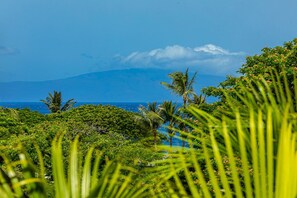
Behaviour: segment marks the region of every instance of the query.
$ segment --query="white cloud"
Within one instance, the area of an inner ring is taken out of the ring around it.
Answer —
[[[188,47],[184,47],[179,45],[168,46],[164,48],[154,49],[150,51],[140,52],[137,51],[132,53],[125,57],[121,56],[116,56],[117,64],[121,64],[121,67],[132,68],[154,68],[173,69],[177,69],[184,68],[188,67],[201,73],[208,74],[219,75],[234,74],[242,64],[244,60],[244,52],[231,52],[223,48],[212,44],[207,44],[209,45],[200,46],[192,48]]]
[[[208,44],[206,45],[194,48],[193,50],[196,52],[202,52],[211,54],[216,55],[241,55],[244,53],[240,52],[229,52],[229,51],[222,48],[218,46],[216,46],[212,44]]]
[[[195,53],[192,48],[187,48],[177,45],[172,45],[174,46],[169,46],[163,49],[156,49],[146,52],[134,52],[129,55],[125,58],[122,60],[125,62],[140,62],[145,61],[145,62],[149,60],[152,61],[172,60],[177,60],[181,59],[192,58],[195,54]]]

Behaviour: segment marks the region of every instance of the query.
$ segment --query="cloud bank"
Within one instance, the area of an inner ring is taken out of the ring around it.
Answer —
[[[0,55],[14,55],[19,53],[19,50],[18,49],[2,46],[0,46]]]
[[[231,74],[235,74],[238,69],[244,61],[245,53],[241,52],[231,52],[221,47],[211,44],[205,45],[192,48],[188,47],[184,47],[179,45],[168,46],[164,48],[154,49],[150,51],[140,52],[137,51],[132,53],[127,56],[119,56],[115,57],[116,62],[122,66],[120,67],[133,68],[151,68],[174,69],[183,69],[189,67],[193,71],[197,71],[204,74],[221,75]]]

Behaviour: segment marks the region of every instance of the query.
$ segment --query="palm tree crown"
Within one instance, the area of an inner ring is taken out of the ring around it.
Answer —
[[[206,103],[206,97],[202,95],[203,94],[198,95],[194,93],[193,96],[192,100],[190,97],[188,101],[191,105],[193,105],[199,108],[200,106]]]
[[[164,101],[159,107],[160,111],[160,115],[163,119],[165,123],[170,122],[172,122],[174,119],[174,115],[176,114],[177,110],[177,105],[173,103],[171,102],[173,101]]]
[[[41,102],[42,102],[47,106],[51,113],[55,113],[61,111],[66,111],[73,107],[73,106],[76,102],[72,99],[68,100],[62,107],[62,96],[61,92],[54,91],[54,93],[49,93],[45,100],[41,100]]]
[[[169,76],[172,80],[171,84],[165,82],[161,82],[161,84],[172,91],[176,94],[180,96],[182,96],[183,102],[183,108],[186,109],[187,103],[187,102],[192,94],[193,95],[195,93],[194,91],[193,84],[194,84],[197,73],[196,71],[194,75],[193,75],[191,79],[190,79],[189,75],[188,68],[187,69],[185,72],[185,73],[180,72],[176,72],[169,74]],[[183,148],[185,144],[185,143],[184,139],[183,142]],[[185,126],[184,129],[185,132],[187,130]],[[183,118],[185,119],[185,114]]]
[[[161,82],[161,84],[172,91],[176,94],[183,97],[184,106],[185,108],[190,95],[192,95],[194,92],[193,86],[197,73],[196,71],[195,73],[191,79],[190,79],[188,71],[188,68],[185,72],[185,73],[180,72],[176,72],[169,74],[169,76],[172,80],[172,83],[170,84],[165,82]]]

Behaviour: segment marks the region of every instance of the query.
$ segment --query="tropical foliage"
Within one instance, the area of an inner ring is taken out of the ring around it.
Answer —
[[[172,148],[173,142],[173,138],[175,134],[175,132],[173,129],[175,126],[177,122],[177,121],[176,117],[178,109],[177,104],[173,104],[172,101],[165,101],[159,106],[160,110],[160,116],[162,117],[165,124],[168,124],[167,131],[167,132],[169,136],[169,143]]]
[[[191,79],[189,75],[189,71],[188,69],[184,72],[186,73],[180,72],[174,72],[170,74],[169,75],[172,81],[170,84],[165,82],[161,82],[162,85],[169,89],[174,93],[182,97],[183,101],[184,108],[185,108],[190,96],[194,93],[194,91],[193,87],[197,73],[195,73]]]
[[[146,107],[141,107],[139,114],[130,113],[109,106],[105,112],[102,106],[87,106],[73,109],[67,112],[45,116],[29,113],[32,117],[28,116],[26,111],[18,112],[18,110],[0,109],[1,144],[0,193],[2,197],[231,197],[261,197],[293,198],[297,197],[297,172],[295,168],[297,161],[296,133],[297,129],[297,79],[295,71],[292,67],[296,64],[296,40],[281,47],[263,50],[263,54],[249,58],[241,70],[244,75],[234,80],[227,81],[228,86],[208,89],[219,93],[220,100],[215,111],[207,112],[201,108],[205,103],[203,96],[188,97],[185,104],[189,101],[193,105],[185,106],[180,110],[171,102],[164,102],[163,104],[151,103]],[[168,124],[168,133],[173,134],[177,132],[186,138],[188,147],[178,147],[156,146],[159,126],[164,122]],[[154,149],[142,141],[154,134]],[[263,69],[256,72],[258,66]],[[172,88],[175,84],[166,84]],[[121,119],[129,119],[121,123]],[[125,129],[134,131],[129,133]],[[28,127],[31,120],[33,124]],[[125,116],[120,116],[116,112]],[[51,140],[51,145],[47,144]]]
[[[188,100],[189,104],[194,105],[199,108],[200,107],[204,104],[206,103],[206,97],[201,94],[198,96],[195,92],[193,95],[193,98],[189,98]]]
[[[153,135],[154,139],[154,143],[155,147],[156,147],[158,139],[158,128],[165,122],[159,114],[160,112],[156,102],[153,103],[149,103],[147,107],[147,108],[143,106],[139,107],[140,115],[136,117],[136,120],[143,126],[144,126],[150,130]]]
[[[51,113],[55,113],[63,111],[66,111],[73,107],[73,106],[76,102],[72,99],[68,100],[63,106],[62,103],[62,93],[60,92],[54,91],[54,93],[53,94],[49,93],[49,94],[46,98],[46,99],[40,101],[42,102],[46,105]]]
[[[10,109],[0,108],[0,140],[3,140],[11,136],[15,136],[26,132],[29,129],[24,124],[20,122],[20,117],[17,111],[18,110]]]
[[[169,75],[172,81],[170,84],[165,82],[161,82],[162,85],[171,90],[171,91],[179,96],[181,96],[183,101],[183,108],[186,109],[187,105],[187,103],[190,99],[191,96],[195,94],[193,86],[195,82],[195,80],[197,73],[195,73],[190,79],[189,73],[189,69],[187,68],[185,72],[186,73],[180,72],[174,72],[170,74]],[[182,114],[182,113],[179,115],[185,119],[187,119],[186,114]],[[187,131],[187,127],[185,125],[181,124],[180,125],[180,126],[184,126],[183,130],[186,131]],[[183,136],[183,147],[185,146],[185,142],[184,140],[185,136]]]
[[[254,81],[258,81],[263,78],[264,78],[267,83],[272,86],[272,76],[275,76],[275,73],[279,74],[284,73],[290,84],[292,84],[294,76],[297,74],[297,39],[292,40],[294,41],[286,42],[283,46],[279,46],[272,48],[263,48],[261,54],[247,57],[246,61],[243,65],[239,70],[240,76],[238,77],[228,76],[226,80],[217,87],[208,87],[203,89],[204,93],[209,96],[215,96],[221,98],[224,102],[224,92],[227,92],[231,94],[235,95],[235,91],[241,88],[241,84],[245,85],[249,83]],[[280,79],[278,86],[284,87],[283,81],[284,80]],[[278,77],[282,78],[282,76]]]
[[[158,147],[163,151],[167,151],[162,159],[155,161],[145,168],[138,170],[104,159],[101,151],[96,152],[94,147],[90,146],[82,162],[79,157],[78,136],[70,144],[69,164],[65,166],[62,135],[56,134],[52,144],[53,191],[48,192],[47,182],[42,175],[46,175],[43,166],[42,154],[38,151],[39,167],[35,168],[24,150],[19,149],[20,158],[13,163],[2,154],[4,160],[1,170],[1,182],[0,189],[3,195],[10,197],[21,196],[40,197],[45,196],[49,193],[53,193],[55,197],[105,197],[238,197],[297,197],[296,183],[297,173],[294,168],[297,162],[296,138],[295,133],[297,126],[294,102],[297,92],[292,93],[289,88],[284,90],[278,87],[272,87],[280,97],[274,97],[267,82],[263,79],[248,87],[241,87],[247,91],[243,93],[236,92],[240,101],[235,101],[233,97],[226,95],[227,102],[226,107],[227,111],[218,118],[193,106],[189,107],[188,110],[198,122],[183,121],[192,129],[192,134],[186,133],[189,146],[188,148],[178,148]],[[297,79],[294,78],[293,89],[297,90]],[[271,78],[277,80],[278,76]]]
[[[37,168],[32,162],[20,144],[19,149],[19,160],[15,161],[11,161],[6,157],[4,155],[4,162],[1,168],[0,177],[1,183],[0,187],[1,197],[13,198],[14,197],[46,197],[50,196],[67,198],[74,197],[80,198],[95,197],[137,197],[140,193],[144,194],[136,183],[132,189],[132,177],[137,171],[130,167],[124,166],[118,163],[116,164],[104,158],[103,152],[96,151],[93,146],[89,149],[82,163],[79,153],[78,141],[79,137],[77,136],[71,144],[69,158],[69,165],[67,169],[67,173],[65,172],[64,155],[62,148],[62,144],[63,134],[58,134],[53,140],[51,149],[52,155],[52,164],[54,183],[53,182],[54,188],[53,192],[47,187],[53,184],[49,184],[45,178],[45,169],[43,164],[42,154],[37,147],[37,151],[39,160],[39,167]],[[23,174],[20,176],[18,171],[22,171]]]
[[[56,135],[61,131],[65,132],[63,143],[63,152],[66,153],[70,150],[70,142],[74,140],[77,135],[79,135],[81,144],[79,151],[80,155],[86,155],[90,145],[104,152],[104,156],[112,160],[116,160],[120,162],[124,165],[133,165],[136,170],[152,161],[162,156],[151,149],[151,144],[147,144],[146,138],[151,137],[151,133],[143,126],[139,125],[135,119],[136,113],[128,112],[122,109],[110,106],[104,106],[100,105],[96,106],[90,105],[86,105],[57,114],[42,115],[38,113],[26,109],[22,110],[2,109],[0,112],[0,144],[6,148],[4,152],[8,156],[13,160],[18,160],[18,151],[15,149],[21,141],[24,148],[27,152],[33,163],[38,164],[38,154],[34,146],[35,144],[39,147],[44,159],[43,162],[48,180],[53,180],[52,164],[51,163],[52,158],[51,143]],[[65,164],[69,164],[68,159],[64,159]]]
[[[193,133],[188,136],[190,148],[186,151],[178,151],[170,156],[167,160],[160,161],[154,171],[159,172],[155,175],[163,175],[164,185],[169,186],[165,190],[173,196],[179,197],[183,196],[204,197],[224,197],[294,197],[297,195],[296,186],[296,173],[292,167],[296,165],[297,156],[295,132],[297,128],[296,117],[296,110],[294,107],[294,103],[297,92],[293,93],[288,88],[284,90],[279,87],[275,87],[271,88],[267,82],[263,79],[248,87],[240,87],[246,90],[243,94],[236,92],[240,101],[235,101],[233,97],[226,95],[227,100],[226,107],[227,111],[218,118],[211,115],[192,106],[188,110],[195,117],[199,124],[191,123],[186,123],[193,128]],[[297,90],[297,81],[295,77],[293,81],[294,89]],[[281,97],[279,98],[273,96],[272,89]],[[174,184],[168,178],[170,174],[174,180]],[[272,75],[272,82],[279,78]],[[259,88],[261,92],[257,91]]]
[[[70,110],[60,115],[49,115],[52,119],[57,121],[61,120],[69,122],[70,121],[81,122],[93,128],[99,133],[104,134],[104,133],[113,132],[123,135],[127,139],[134,140],[138,140],[149,136],[148,130],[141,125],[135,121],[135,116],[138,115],[137,113],[129,112],[117,107],[106,105],[84,105]]]

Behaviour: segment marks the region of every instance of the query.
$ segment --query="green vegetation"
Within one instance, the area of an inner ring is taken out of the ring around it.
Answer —
[[[162,118],[160,117],[159,113],[159,109],[157,106],[156,102],[152,103],[149,103],[147,108],[142,106],[142,107],[139,108],[140,114],[141,115],[137,117],[138,122],[143,126],[147,128],[152,132],[154,139],[154,144],[156,148],[157,142],[157,130],[164,122]]]
[[[253,83],[262,79],[263,78],[268,84],[272,88],[277,86],[285,89],[285,83],[287,78],[288,85],[292,92],[294,92],[293,88],[293,79],[296,74],[297,70],[297,39],[292,40],[294,41],[286,42],[283,46],[279,46],[272,48],[263,48],[261,54],[247,57],[246,59],[246,63],[240,68],[239,73],[242,75],[238,77],[227,76],[229,77],[217,87],[207,87],[202,90],[206,95],[218,97],[220,100],[214,106],[219,106],[226,101],[224,96],[227,94],[236,97],[236,91],[243,93],[245,89],[241,90],[243,86],[242,85],[249,86],[249,83]],[[273,76],[285,73],[285,75],[280,75],[278,80],[273,83]]]
[[[19,122],[19,116],[17,111],[13,109],[8,109],[0,108],[0,138],[3,139],[8,138],[6,137],[14,136],[20,134],[27,133],[25,132],[29,129],[23,123]]]
[[[169,76],[172,80],[171,84],[165,82],[161,82],[162,85],[169,89],[174,93],[182,97],[183,101],[184,109],[186,106],[190,96],[195,93],[193,87],[197,73],[195,73],[193,77],[190,80],[188,69],[184,72],[186,73],[178,72],[176,72],[169,74]]]
[[[126,111],[122,109],[111,106],[101,106],[85,105],[65,112],[55,113],[47,115],[43,115],[26,109],[22,110],[4,109],[0,109],[1,130],[0,137],[1,146],[5,147],[4,152],[11,160],[18,160],[18,153],[17,146],[21,143],[34,164],[39,164],[38,154],[35,148],[37,146],[42,154],[46,176],[50,181],[53,179],[51,142],[53,141],[56,135],[62,132],[64,133],[63,148],[63,152],[66,153],[70,150],[70,143],[79,135],[81,144],[79,151],[80,155],[86,155],[91,146],[104,152],[104,157],[112,160],[116,160],[126,165],[135,165],[134,169],[139,169],[152,161],[161,157],[161,155],[153,151],[148,140],[151,136],[150,131],[136,121],[138,114]],[[69,163],[68,159],[64,159],[65,165]]]
[[[159,113],[161,117],[162,117],[165,124],[168,124],[167,130],[168,136],[169,134],[169,140],[170,146],[171,148],[173,143],[172,140],[175,134],[173,128],[177,123],[177,118],[176,120],[175,115],[177,115],[177,111],[178,111],[177,105],[172,103],[172,101],[164,101],[160,106],[160,113]]]
[[[112,106],[106,106],[100,105],[96,106],[92,105],[86,105],[84,106],[75,108],[68,111],[60,115],[53,115],[51,120],[61,120],[69,122],[74,121],[83,123],[93,128],[99,133],[103,133],[114,132],[123,135],[126,139],[135,140],[145,138],[149,136],[148,130],[141,125],[136,122],[135,118],[138,114],[126,111],[122,109]]]
[[[78,135],[70,145],[69,161],[70,163],[66,170],[64,162],[65,158],[62,147],[63,134],[57,134],[52,143],[51,151],[52,155],[52,166],[54,183],[49,183],[45,178],[46,172],[43,163],[43,157],[41,152],[37,149],[39,163],[40,165],[38,170],[36,168],[20,144],[18,148],[20,161],[10,161],[6,156],[0,172],[1,188],[0,186],[1,197],[46,197],[50,196],[67,198],[74,197],[137,197],[141,192],[138,184],[132,188],[132,176],[138,171],[132,168],[124,166],[105,159],[103,153],[94,150],[94,147],[90,147],[82,163],[79,153],[78,138]],[[23,172],[22,176],[19,176],[20,169]],[[54,191],[51,191],[52,184],[54,187]]]
[[[195,95],[194,89],[193,87],[197,73],[194,74],[190,80],[188,69],[184,72],[186,73],[180,72],[174,72],[170,74],[169,75],[172,81],[171,84],[165,82],[161,82],[162,85],[171,90],[171,91],[179,96],[181,96],[183,101],[183,107],[185,110],[187,106],[187,102],[190,100],[190,96]],[[179,115],[183,117],[183,119],[187,119],[186,115],[187,114],[183,113]],[[184,126],[183,130],[186,131],[188,130],[186,126],[184,124],[183,128]],[[183,138],[183,148],[185,145],[185,141]],[[183,136],[184,139],[187,136]],[[179,125],[182,126],[182,125],[183,124]]]
[[[0,134],[1,145],[0,194],[4,197],[201,197],[234,197],[263,198],[267,197],[292,198],[297,197],[297,172],[295,168],[297,161],[296,139],[297,123],[297,75],[297,39],[280,47],[269,49],[265,48],[262,54],[247,58],[247,62],[240,70],[243,75],[237,78],[230,77],[217,88],[211,87],[204,90],[207,95],[218,96],[220,100],[214,104],[206,104],[204,96],[194,94],[191,83],[195,76],[188,82],[188,69],[185,73],[177,72],[169,75],[173,80],[173,84],[165,84],[170,88],[174,88],[178,79],[187,83],[187,94],[183,95],[184,107],[178,110],[177,105],[167,101],[160,105],[149,103],[147,107],[140,107],[140,113],[128,112],[118,108],[109,106],[95,106],[89,105],[71,109],[65,112],[53,113],[45,116],[26,110],[0,109]],[[189,147],[163,146],[158,144],[158,128],[164,123],[168,124],[168,133],[171,138],[178,132]],[[181,93],[179,87],[176,92]],[[152,134],[154,141],[150,141]]]
[[[247,90],[243,94],[236,92],[242,106],[235,105],[233,97],[226,96],[226,109],[228,108],[229,117],[225,116],[217,118],[206,112],[200,110],[192,106],[187,110],[196,118],[197,122],[188,123],[193,129],[192,134],[188,136],[190,147],[187,151],[182,152],[178,150],[167,159],[169,160],[163,160],[154,171],[164,180],[165,190],[173,196],[180,197],[184,196],[188,197],[235,197],[296,197],[297,193],[296,188],[296,173],[295,169],[291,167],[296,165],[296,139],[295,132],[297,128],[296,117],[296,110],[294,107],[294,101],[297,94],[292,94],[289,89],[286,91],[281,88],[277,87],[270,88],[264,79],[257,82],[253,81],[256,85],[248,87],[240,87]],[[272,89],[281,96],[280,100],[272,95]],[[297,89],[297,78],[294,79],[292,88]],[[166,179],[170,174],[174,182]],[[271,78],[275,80],[277,76]],[[256,92],[260,88],[261,92]]]

